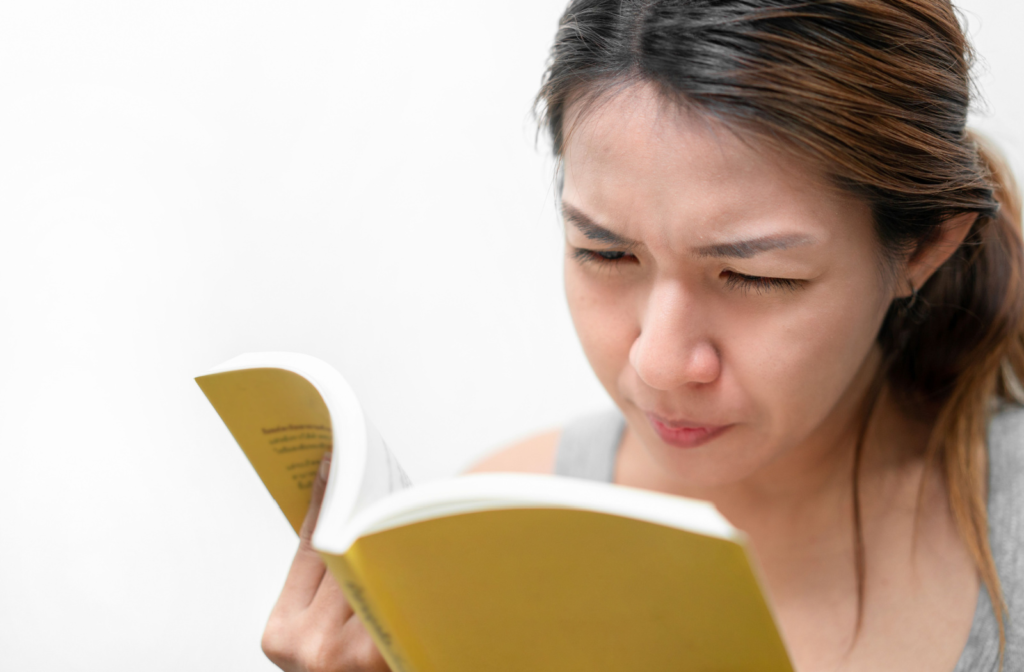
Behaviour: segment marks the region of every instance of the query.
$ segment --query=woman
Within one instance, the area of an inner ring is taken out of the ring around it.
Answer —
[[[1024,368],[1024,293],[1019,204],[1009,175],[965,129],[969,98],[969,49],[949,0],[573,0],[563,17],[539,101],[559,159],[566,242],[565,287],[575,326],[592,367],[619,409],[512,447],[478,464],[477,470],[556,472],[711,500],[750,539],[798,670],[1024,670],[1024,543],[1024,411],[1013,405]],[[387,669],[338,590],[304,541],[263,639],[268,656],[285,669]]]

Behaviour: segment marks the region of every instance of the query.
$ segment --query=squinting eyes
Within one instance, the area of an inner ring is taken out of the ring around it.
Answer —
[[[635,262],[636,258],[632,255],[625,252],[619,251],[592,250],[580,248],[574,248],[573,256],[578,262],[583,263],[610,264],[627,262]]]
[[[721,275],[727,287],[745,290],[753,290],[759,293],[764,293],[774,290],[794,291],[802,286],[802,281],[790,279],[745,275],[734,271],[723,271]]]
[[[724,270],[719,274],[727,288],[745,291],[754,291],[761,294],[773,291],[792,291],[803,287],[804,281],[792,279],[756,276],[749,275],[730,270]],[[626,252],[620,251],[592,250],[581,248],[573,248],[573,257],[578,263],[610,267],[636,263],[636,257]]]

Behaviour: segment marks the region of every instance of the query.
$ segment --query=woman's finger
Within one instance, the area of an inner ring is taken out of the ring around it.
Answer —
[[[332,620],[344,622],[352,618],[354,613],[331,571],[326,571],[314,596],[307,609],[316,619]]]
[[[300,543],[275,609],[292,610],[306,608],[313,600],[326,573],[326,568],[318,553],[313,549],[310,542],[320,510],[331,460],[331,453],[326,453],[322,459],[312,489],[310,505],[300,531]]]
[[[343,654],[340,669],[362,672],[389,672],[390,669],[362,622],[359,618],[353,617],[345,625],[343,629],[341,647]]]
[[[300,541],[308,546],[315,528],[321,507],[326,486],[327,477],[329,473],[332,457],[332,452],[325,452],[321,459],[316,477],[312,487],[310,504],[300,530]]]

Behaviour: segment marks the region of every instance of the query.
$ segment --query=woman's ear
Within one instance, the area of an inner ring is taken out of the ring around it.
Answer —
[[[978,213],[963,213],[945,221],[938,237],[925,247],[917,251],[907,263],[907,280],[911,283],[913,288],[920,289],[927,281],[949,258],[961,245],[978,217]],[[908,286],[905,296],[909,296],[913,290]]]

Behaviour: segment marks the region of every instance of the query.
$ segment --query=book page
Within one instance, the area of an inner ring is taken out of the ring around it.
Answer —
[[[366,429],[366,461],[363,481],[358,499],[353,513],[357,513],[373,503],[395,492],[411,486],[410,480],[369,420],[364,418]]]
[[[197,382],[234,437],[297,534],[307,512],[319,463],[324,453],[332,449],[333,435],[329,411],[317,389],[299,374],[277,368],[253,368],[216,373],[196,378]]]

